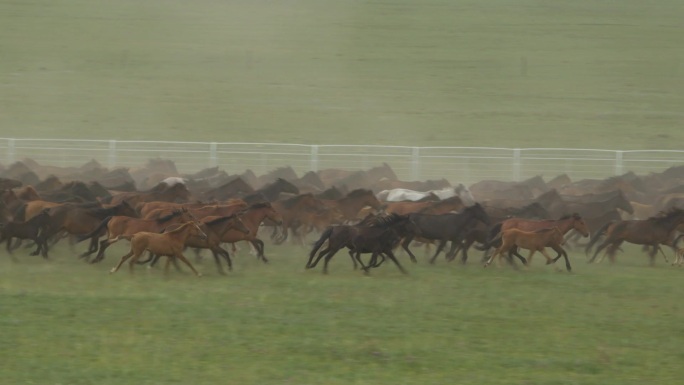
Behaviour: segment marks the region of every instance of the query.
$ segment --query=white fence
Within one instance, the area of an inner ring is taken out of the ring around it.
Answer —
[[[87,140],[29,139],[0,138],[0,161],[6,165],[29,157],[40,164],[56,166],[79,166],[93,159],[107,167],[140,167],[152,158],[172,159],[180,173],[192,173],[208,167],[218,166],[229,173],[240,173],[249,168],[258,175],[288,165],[301,174],[308,171],[330,168],[364,170],[387,162],[402,180],[420,180],[445,178],[453,182],[471,183],[484,179],[519,180],[538,175],[548,178],[564,173],[574,179],[591,178],[602,178],[630,171],[640,174],[663,170],[668,167],[684,164],[684,151],[666,150],[641,150],[633,151],[586,149],[527,148],[521,149],[478,147],[421,147],[366,145],[318,145],[258,143]]]

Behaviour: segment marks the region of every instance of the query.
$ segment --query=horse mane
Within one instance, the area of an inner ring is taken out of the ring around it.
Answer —
[[[369,194],[373,195],[372,191],[371,190],[359,188],[360,189],[356,189],[348,193],[346,197],[349,198],[356,198]]]
[[[558,228],[556,227],[546,227],[548,228],[544,228],[533,231],[535,233],[544,233],[555,230]]]
[[[270,207],[272,207],[270,202],[260,202],[253,204],[243,210],[245,211],[255,209]]]
[[[391,214],[383,216],[377,216],[373,217],[368,225],[370,227],[387,227],[391,226],[407,217],[404,215],[400,215],[395,213],[391,213]]]
[[[156,219],[156,222],[159,223],[163,223],[168,221],[175,217],[179,216],[181,213],[181,211],[179,210],[174,210],[169,214],[164,216]]]

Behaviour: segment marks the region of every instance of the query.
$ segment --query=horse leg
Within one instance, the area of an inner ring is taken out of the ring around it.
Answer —
[[[357,262],[357,258],[360,258],[360,256],[356,256],[355,258],[354,252],[355,251],[350,249],[349,252],[349,254],[353,263],[353,270],[357,270],[358,266]]]
[[[229,271],[232,271],[232,263],[229,252],[217,245],[216,252],[223,256],[226,261],[228,268]]]
[[[466,265],[468,258],[467,252],[474,242],[475,240],[471,238],[472,239],[466,239],[465,243],[463,245],[462,250],[462,254],[461,263]]]
[[[134,250],[132,248],[128,253],[121,257],[120,261],[119,262],[115,267],[110,270],[110,274],[114,273],[119,270],[119,269],[124,262],[130,258],[134,254]]]
[[[186,264],[195,274],[197,277],[201,277],[203,275],[197,271],[194,267],[186,258],[182,253],[178,253],[173,257],[176,257]]]
[[[372,265],[374,264],[377,257],[376,253],[373,253],[370,260],[368,265],[366,267],[363,263],[361,257],[361,253],[357,251],[355,254],[355,258],[361,266],[361,268],[364,272],[364,274],[369,274],[369,269],[374,266]]]
[[[249,242],[254,246],[257,251],[257,258],[260,258],[264,263],[268,263],[269,262],[264,253],[264,242],[261,240],[257,238],[254,239]]]
[[[497,248],[493,254],[486,260],[483,267],[488,267],[492,262],[496,256],[502,252],[501,248]]]
[[[414,237],[410,236],[405,238],[401,245],[402,245],[402,247],[409,255],[411,262],[416,263],[417,263],[417,259],[416,257],[411,251],[408,246],[412,242],[413,238]]]
[[[550,258],[550,257],[546,251],[544,246],[540,251],[545,258],[547,259],[546,264],[547,265],[552,264],[554,261],[554,259]]]
[[[220,262],[219,256],[215,250],[213,249],[211,249],[214,260],[218,271],[220,275],[225,275],[225,271],[224,271]]]
[[[387,251],[385,253],[387,257],[395,263],[395,264],[403,274],[408,274],[408,273],[401,265],[394,255],[391,250],[385,250]]]
[[[588,262],[589,263],[590,263],[594,262],[600,251],[607,247],[612,242],[608,239],[598,246],[594,253],[594,254]],[[604,254],[601,258],[597,263],[601,263],[600,262],[605,256],[605,252]]]
[[[9,255],[13,262],[18,262],[18,261],[12,252],[11,245],[13,239],[12,237],[8,237],[6,243],[6,248]]]
[[[561,257],[562,255],[565,260],[566,264],[566,268],[569,273],[572,270],[567,253],[562,247],[558,245],[551,246]],[[559,257],[554,258],[554,263],[556,262]]]
[[[446,240],[440,240],[440,243],[434,255],[430,260],[429,262],[430,264],[434,264],[436,259],[438,255],[444,248],[447,242]]]
[[[445,254],[445,259],[448,261],[452,261],[455,257],[455,256],[458,252],[460,247],[462,246],[460,238],[457,242],[457,240],[452,240],[451,242],[451,246],[449,252]]]
[[[663,256],[665,261],[665,262],[669,264],[668,258],[667,257],[662,249],[659,244],[656,244],[657,250],[659,250]]]
[[[104,259],[104,253],[105,251],[111,244],[108,239],[105,239],[99,242],[99,248],[98,252],[96,256],[90,263],[93,264],[99,262]]]
[[[509,251],[509,256],[511,259],[513,255],[514,256],[518,258],[523,264],[523,265],[528,266],[528,259],[527,259],[520,254],[519,253],[519,249],[516,247]]]

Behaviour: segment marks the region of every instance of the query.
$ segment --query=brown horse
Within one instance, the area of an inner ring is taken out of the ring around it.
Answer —
[[[274,209],[269,202],[254,204],[239,212],[241,219],[244,224],[250,231],[248,234],[235,230],[226,231],[221,238],[221,242],[232,243],[243,241],[248,241],[254,246],[257,252],[257,257],[266,263],[268,261],[264,254],[264,242],[257,237],[257,233],[260,225],[266,218],[281,226],[282,218],[278,212]]]
[[[186,239],[185,246],[197,249],[209,249],[212,253],[219,273],[223,275],[225,274],[219,258],[219,256],[223,257],[226,261],[229,271],[232,271],[232,263],[228,251],[224,249],[220,246],[222,237],[227,231],[234,230],[242,233],[246,235],[250,233],[250,229],[246,227],[239,215],[229,215],[231,216],[211,217],[205,217],[199,223],[206,235],[206,239],[196,236],[191,236]],[[160,257],[155,255],[150,266],[154,266]],[[179,225],[171,225],[169,231],[175,228]],[[139,262],[144,263],[149,261]],[[174,265],[177,262],[173,261]]]
[[[382,209],[382,205],[371,190],[363,189],[357,189],[350,192],[343,198],[335,200],[322,200],[329,208],[337,208],[342,214],[347,221],[351,221],[356,220],[359,212],[364,207],[369,206],[376,210]]]
[[[530,251],[527,261],[528,265],[535,252],[540,251],[547,259],[547,265],[554,262],[558,259],[551,259],[544,249],[549,246],[565,258],[567,271],[572,271],[566,251],[560,246],[564,244],[564,235],[558,227],[551,227],[529,232],[513,228],[505,230],[500,234],[502,242],[501,246],[492,254],[485,264],[485,267],[489,266],[496,256],[503,256],[504,251],[510,254],[507,257],[510,263],[515,266],[511,258],[511,254],[517,252],[516,248],[523,248]]]
[[[100,262],[105,257],[104,253],[107,248],[112,244],[123,238],[130,240],[132,236],[141,231],[150,232],[161,232],[171,225],[178,223],[185,223],[196,219],[187,209],[176,209],[176,210],[167,216],[157,219],[141,219],[128,216],[111,216],[106,218],[91,232],[78,237],[78,241],[94,237],[99,237],[106,228],[106,238],[99,243],[99,248],[97,256],[90,263]],[[85,254],[84,257],[89,256],[92,252]]]
[[[81,235],[91,233],[106,217],[110,216],[121,215],[134,217],[137,215],[135,211],[126,201],[122,202],[109,208],[91,207],[69,204],[64,204],[48,209],[51,219],[45,234],[46,239],[51,237],[62,231],[74,235]],[[88,250],[82,255],[86,256],[96,251],[98,247],[97,241],[99,237],[94,235],[91,240]]]
[[[282,226],[282,236],[276,243],[281,243],[287,240],[290,230],[299,244],[303,244],[303,240],[297,230],[308,217],[309,213],[327,210],[327,206],[322,201],[318,199],[311,193],[304,193],[288,199],[277,201],[272,203],[273,208],[281,215],[283,223]]]
[[[589,262],[593,262],[603,249],[607,248],[599,262],[604,258],[607,253],[612,264],[615,260],[615,253],[623,242],[625,242],[642,245],[652,246],[652,250],[649,253],[651,267],[655,264],[655,256],[659,250],[667,263],[668,260],[660,245],[667,245],[675,249],[674,238],[675,229],[684,222],[684,210],[677,208],[673,208],[662,216],[658,216],[643,220],[633,220],[609,222],[600,228],[584,250],[588,253],[601,235],[605,233],[607,237],[597,248]]]
[[[479,250],[486,250],[493,246],[499,246],[499,233],[509,229],[516,228],[525,231],[534,231],[546,228],[557,227],[560,231],[564,235],[572,229],[577,231],[586,237],[589,236],[589,230],[584,220],[577,214],[573,214],[561,218],[557,220],[534,220],[518,218],[510,218],[494,226],[490,230],[490,240]],[[551,259],[547,257],[547,263]]]
[[[165,267],[165,273],[168,273],[168,268],[171,260],[178,258],[183,262],[198,276],[202,276],[187,259],[182,252],[185,247],[185,243],[188,237],[195,235],[206,240],[206,234],[202,231],[196,222],[192,221],[184,224],[176,230],[164,233],[140,232],[134,235],[131,239],[131,247],[129,253],[124,255],[116,266],[110,270],[110,274],[116,272],[126,260],[130,258],[129,265],[130,271],[132,274],[135,263],[146,250],[153,254],[168,257]]]

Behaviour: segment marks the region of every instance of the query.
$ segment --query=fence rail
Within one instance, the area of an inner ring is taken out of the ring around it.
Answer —
[[[482,179],[519,180],[539,175],[550,178],[566,172],[573,179],[602,178],[630,171],[640,174],[663,170],[668,167],[684,164],[684,151],[670,150],[618,150],[551,148],[432,147],[391,146],[373,145],[315,145],[293,144],[149,141],[36,139],[0,138],[0,161],[7,165],[29,157],[40,164],[56,166],[79,166],[93,159],[109,168],[122,167],[140,167],[152,158],[172,159],[180,173],[192,173],[208,167],[218,166],[230,173],[240,173],[248,168],[258,174],[288,165],[301,174],[311,170],[331,168],[362,170],[385,163],[389,164],[402,180],[417,180],[445,178],[453,182],[472,183]]]

